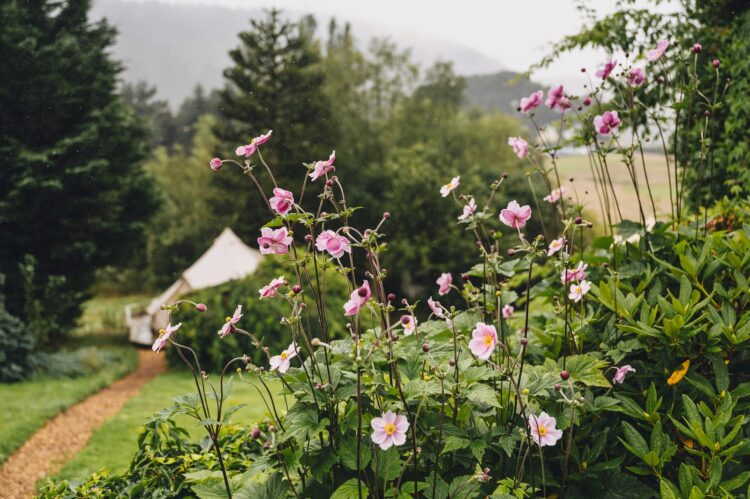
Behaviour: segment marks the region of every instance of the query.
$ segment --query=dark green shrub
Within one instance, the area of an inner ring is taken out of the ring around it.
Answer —
[[[0,381],[6,382],[22,380],[29,376],[30,372],[28,368],[29,356],[34,346],[34,341],[27,328],[19,319],[12,315],[5,309],[4,296],[0,292]],[[0,287],[5,278],[0,274]]]

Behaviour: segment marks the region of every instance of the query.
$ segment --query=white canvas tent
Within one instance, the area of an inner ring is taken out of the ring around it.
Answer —
[[[231,280],[239,279],[254,272],[262,257],[259,251],[244,244],[230,228],[225,228],[215,240],[210,248],[192,265],[163,293],[149,303],[145,314],[135,315],[131,314],[131,306],[126,307],[126,319],[130,329],[130,341],[140,344],[149,344],[154,340],[151,332],[167,326],[168,313],[160,308],[163,304],[172,303],[188,292],[222,284]]]

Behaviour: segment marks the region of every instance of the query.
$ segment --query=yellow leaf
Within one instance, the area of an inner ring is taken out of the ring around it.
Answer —
[[[690,360],[688,359],[682,363],[680,368],[676,369],[670,376],[666,382],[670,385],[674,385],[680,382],[684,377],[687,373],[690,365]]]

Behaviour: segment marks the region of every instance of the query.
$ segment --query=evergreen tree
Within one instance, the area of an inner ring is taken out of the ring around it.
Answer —
[[[58,294],[71,296],[80,303],[96,269],[103,265],[124,262],[143,247],[144,225],[156,208],[152,187],[140,164],[146,153],[144,128],[116,95],[116,79],[121,67],[108,55],[116,33],[106,22],[90,23],[87,18],[91,1],[11,0],[0,4],[0,120],[0,163],[4,171],[0,178],[0,270],[8,279],[6,287],[8,311],[17,314],[29,309],[29,301],[44,295],[49,282],[54,282]],[[55,330],[40,332],[54,337],[74,325],[81,308],[67,306],[68,300],[61,296],[62,309],[57,309],[55,299],[42,302],[42,314],[54,320]],[[34,262],[34,281],[30,290],[23,290],[20,264],[28,258]]]

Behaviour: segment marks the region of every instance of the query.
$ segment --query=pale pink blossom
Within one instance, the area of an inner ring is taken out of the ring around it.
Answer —
[[[558,188],[551,191],[550,194],[544,197],[543,200],[549,203],[553,204],[560,200],[565,192],[567,192],[567,189],[564,185]]]
[[[313,171],[309,175],[309,176],[313,182],[330,171],[335,170],[334,164],[336,157],[334,150],[326,161],[316,161]]]
[[[528,153],[528,144],[523,138],[519,137],[508,137],[508,144],[512,147],[514,152],[519,159],[524,159]]]
[[[270,370],[277,370],[281,373],[285,373],[290,367],[290,360],[295,357],[296,357],[298,352],[296,344],[293,341],[286,350],[282,351],[279,355],[273,356],[269,359],[270,366]]]
[[[439,287],[438,293],[441,297],[449,293],[451,288],[452,282],[452,274],[448,273],[442,273],[440,277],[436,281]]]
[[[570,99],[565,95],[563,85],[559,85],[559,86],[551,88],[548,92],[548,96],[545,103],[550,109],[558,109],[562,111],[566,110],[572,106]]]
[[[617,368],[616,372],[612,379],[613,384],[622,384],[624,381],[627,373],[632,372],[637,372],[632,366],[628,365],[624,365],[624,366]]]
[[[583,280],[578,283],[572,284],[570,287],[570,291],[568,297],[573,301],[577,303],[588,293],[591,287],[591,282]]]
[[[444,318],[444,311],[440,303],[441,302],[434,301],[431,296],[427,301],[429,307],[434,315],[440,318]]]
[[[503,209],[500,214],[500,220],[506,225],[518,229],[522,228],[531,217],[532,210],[529,205],[520,206],[517,201],[513,200],[507,206],[507,208]]]
[[[563,283],[568,283],[572,281],[581,281],[586,278],[586,274],[587,264],[580,260],[575,269],[566,269],[562,272],[561,277]]]
[[[222,327],[217,334],[222,338],[228,335],[236,329],[236,325],[242,317],[242,305],[238,305],[232,317],[227,317],[225,323]]]
[[[620,125],[621,121],[619,118],[617,111],[607,111],[600,115],[596,116],[593,121],[596,130],[599,134],[606,135],[610,133]]]
[[[174,326],[172,326],[170,322],[167,327],[161,330],[159,335],[156,339],[151,349],[155,352],[159,352],[166,344],[171,335],[177,331],[181,326],[181,322]]]
[[[663,56],[667,49],[669,45],[669,40],[659,40],[657,44],[656,48],[648,51],[646,57],[648,61],[655,61],[659,59]]]
[[[565,243],[565,238],[559,238],[552,241],[549,245],[547,252],[548,257],[553,255],[559,251],[564,247]]]
[[[474,198],[470,198],[468,204],[464,205],[462,214],[458,218],[459,221],[467,220],[475,214],[477,210],[477,206]]]
[[[244,156],[248,157],[252,156],[259,146],[267,142],[270,138],[273,132],[270,129],[265,135],[261,135],[257,137],[253,138],[249,144],[243,146],[239,146],[236,150],[236,154],[239,156]]]
[[[371,436],[372,441],[376,444],[383,450],[387,450],[393,445],[398,446],[403,445],[406,440],[406,433],[409,428],[409,423],[406,417],[387,410],[381,417],[372,418],[371,425],[373,432]]]
[[[645,76],[644,71],[640,68],[632,68],[628,73],[627,78],[628,84],[632,87],[638,87],[642,85],[645,80]]]
[[[357,314],[364,306],[371,296],[371,289],[368,281],[364,281],[362,286],[354,290],[350,295],[350,300],[344,304],[345,316],[352,316]]]
[[[316,240],[316,248],[320,251],[326,251],[335,258],[340,258],[346,253],[351,253],[351,247],[350,242],[346,237],[331,230],[327,230],[319,234]]]
[[[487,360],[493,353],[497,344],[497,332],[494,326],[479,322],[472,332],[472,338],[469,343],[469,348],[473,355],[483,360]]]
[[[528,97],[525,97],[520,100],[520,109],[522,113],[527,113],[539,106],[542,102],[543,96],[543,92],[544,91],[540,90],[533,93]]]
[[[215,171],[219,170],[222,166],[223,161],[219,158],[212,158],[210,162],[210,168]]]
[[[287,282],[283,276],[281,276],[274,279],[267,285],[262,287],[259,291],[260,299],[267,298],[275,297],[277,294],[277,290],[282,286],[287,284]]]
[[[503,306],[501,311],[502,315],[503,318],[508,319],[511,317],[514,312],[514,307],[508,304],[507,304]]]
[[[539,416],[529,415],[528,422],[532,439],[540,446],[554,446],[563,434],[562,430],[556,428],[556,418],[549,416],[546,412],[542,412]]]
[[[416,330],[417,324],[417,319],[412,315],[405,315],[401,317],[401,324],[403,328],[404,334],[405,336],[409,336],[413,334]]]
[[[261,229],[261,237],[258,238],[257,241],[261,254],[275,254],[279,255],[287,253],[289,245],[291,245],[293,241],[292,237],[288,235],[288,230],[284,227],[275,230],[270,228],[265,227]]]
[[[446,197],[454,190],[459,187],[460,183],[460,176],[455,176],[457,177],[453,177],[449,183],[444,185],[440,189],[440,193],[442,197]]]
[[[286,215],[292,208],[294,204],[294,200],[293,193],[291,192],[277,187],[273,189],[274,196],[269,199],[269,203],[272,209],[280,215]]]
[[[617,65],[617,61],[613,59],[605,63],[604,67],[596,72],[595,75],[596,76],[603,80],[606,80]]]

